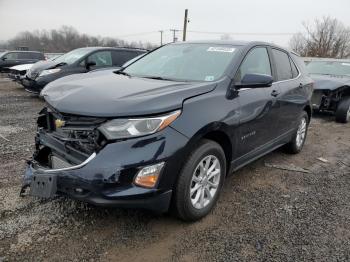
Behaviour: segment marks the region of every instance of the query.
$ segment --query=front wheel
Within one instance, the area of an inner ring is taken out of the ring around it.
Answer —
[[[347,98],[343,98],[339,103],[335,114],[336,118],[336,121],[340,123],[346,123],[350,121],[350,97],[345,97]]]
[[[287,151],[292,154],[296,154],[300,152],[302,149],[306,139],[308,126],[309,122],[309,117],[308,115],[304,110],[299,119],[297,130],[295,132],[291,140],[286,146]]]
[[[194,151],[190,155],[185,164],[179,176],[175,191],[174,200],[174,205],[178,217],[186,221],[195,221],[207,215],[213,208],[218,198],[226,173],[226,161],[224,152],[220,145],[213,141],[209,140],[202,140]]]

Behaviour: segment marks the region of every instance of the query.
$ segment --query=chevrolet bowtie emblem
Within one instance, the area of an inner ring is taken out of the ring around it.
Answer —
[[[55,126],[56,128],[60,128],[64,126],[65,125],[65,121],[64,121],[60,119],[56,119],[55,122]]]

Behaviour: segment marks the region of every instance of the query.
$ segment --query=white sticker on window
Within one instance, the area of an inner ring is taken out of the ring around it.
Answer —
[[[224,52],[233,53],[235,50],[235,48],[225,47],[210,47],[206,50],[209,52]]]
[[[206,76],[205,79],[205,81],[213,81],[214,80],[214,76]]]
[[[342,63],[342,65],[346,66],[350,66],[350,63]]]

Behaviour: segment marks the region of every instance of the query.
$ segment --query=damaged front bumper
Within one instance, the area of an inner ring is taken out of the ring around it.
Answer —
[[[177,131],[169,127],[158,133],[149,136],[109,143],[97,152],[94,152],[87,158],[50,134],[43,131],[39,131],[36,139],[37,149],[33,159],[27,163],[24,179],[23,188],[30,187],[29,195],[48,198],[58,195],[64,195],[99,206],[112,206],[126,208],[139,208],[162,212],[167,211],[170,203],[173,187],[183,160],[184,152],[188,139]],[[134,180],[136,173],[143,167],[160,162],[166,162],[157,184],[154,188],[146,188],[135,185]],[[42,155],[53,154],[66,163],[57,167],[50,167],[41,160]]]

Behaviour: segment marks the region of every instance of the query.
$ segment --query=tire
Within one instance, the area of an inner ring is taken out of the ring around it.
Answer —
[[[337,122],[342,123],[348,123],[350,120],[350,97],[344,97],[339,103],[335,114],[336,120]]]
[[[300,153],[304,145],[307,135],[308,128],[309,122],[309,117],[307,113],[308,112],[303,111],[299,118],[298,125],[298,126],[291,140],[285,147],[288,153],[295,154]],[[302,133],[304,134],[302,137]]]
[[[174,192],[173,207],[176,214],[179,218],[185,221],[195,221],[201,219],[209,213],[215,205],[219,196],[226,174],[226,160],[224,152],[220,145],[213,141],[204,139],[200,141],[200,142],[195,149],[189,156],[183,167],[178,179]],[[211,173],[203,171],[207,169],[199,167],[202,163],[204,167],[207,162],[209,166],[208,170],[213,166],[213,172]],[[212,185],[217,185],[217,187],[212,187]],[[212,178],[208,179],[212,174]],[[209,201],[209,193],[211,197]],[[189,192],[193,190],[192,194]]]

